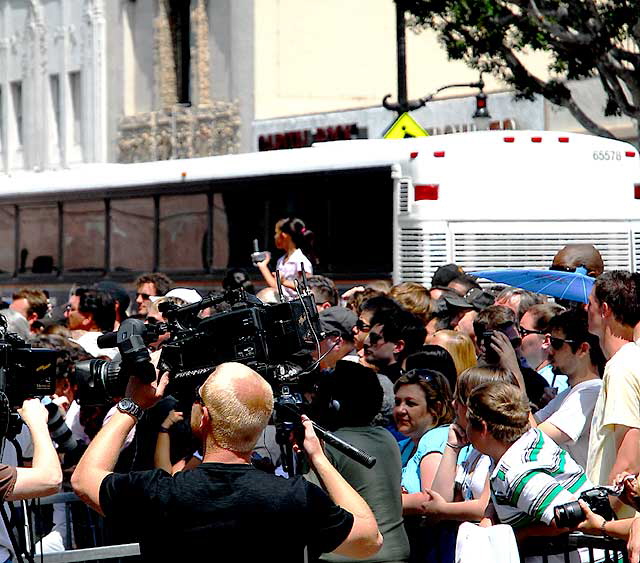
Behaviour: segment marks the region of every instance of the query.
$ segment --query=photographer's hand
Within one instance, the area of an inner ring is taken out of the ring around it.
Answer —
[[[605,520],[602,516],[595,514],[583,500],[578,500],[586,519],[578,525],[576,529],[581,531],[586,534],[593,535],[602,535],[602,525]]]
[[[22,419],[32,431],[38,428],[46,428],[48,417],[48,412],[42,403],[37,399],[28,399],[23,402],[22,408],[18,409],[18,413]]]
[[[126,397],[132,400],[143,409],[148,409],[157,403],[162,397],[169,380],[168,373],[164,373],[159,380],[148,383],[142,382],[138,377],[134,376],[130,377],[125,394]]]
[[[157,438],[156,447],[154,455],[154,466],[157,468],[162,469],[171,474],[172,472],[172,466],[170,456],[170,439],[168,431],[175,423],[184,420],[183,412],[177,412],[172,409],[161,425]]]
[[[519,387],[526,396],[526,389],[523,376],[519,364],[516,353],[508,337],[503,332],[496,330],[492,336],[491,348],[498,354],[500,361],[500,366],[509,371],[515,376]]]
[[[18,409],[18,413],[29,428],[32,437],[34,448],[32,468],[18,468],[16,483],[12,492],[4,500],[16,500],[46,496],[58,492],[62,479],[62,473],[58,456],[50,437],[47,426],[48,412],[38,399],[28,399],[23,402],[22,408]]]
[[[593,512],[585,501],[579,499],[579,503],[585,516],[585,520],[578,525],[576,528],[586,534],[611,537],[621,539],[629,539],[629,552],[630,560],[633,561],[632,554],[632,546],[634,531],[634,524],[639,519],[631,518],[608,521],[603,517]],[[635,547],[636,553],[636,563],[638,562],[638,554],[640,551],[640,527],[636,526],[638,534]]]

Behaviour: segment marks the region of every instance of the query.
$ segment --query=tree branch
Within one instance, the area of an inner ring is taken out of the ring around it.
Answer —
[[[526,11],[531,15],[533,20],[537,22],[539,26],[552,35],[556,36],[560,40],[566,43],[581,45],[583,46],[588,45],[593,42],[594,38],[593,34],[577,33],[572,33],[560,25],[549,22],[545,16],[540,11],[535,1],[536,0],[529,0],[530,9]]]
[[[600,75],[603,86],[608,95],[614,100],[624,114],[630,117],[638,116],[638,108],[633,106],[629,101],[625,92],[620,83],[619,79],[616,74],[611,72],[605,63],[599,62],[596,66]]]
[[[611,55],[617,59],[628,62],[633,65],[637,72],[640,68],[640,55],[624,49],[617,47],[612,47],[610,50]]]
[[[545,82],[530,73],[513,52],[507,46],[503,46],[502,53],[508,65],[512,70],[514,74],[518,74],[532,85],[532,89],[554,103],[569,110],[573,117],[587,130],[600,136],[613,139],[617,138],[610,131],[599,125],[586,115],[586,114],[575,101],[571,92],[564,84]]]

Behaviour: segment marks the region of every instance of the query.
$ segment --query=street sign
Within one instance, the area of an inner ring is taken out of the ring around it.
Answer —
[[[383,136],[386,139],[397,139],[419,137],[428,136],[428,133],[411,117],[409,113],[406,112],[401,115],[398,118],[387,130]]]

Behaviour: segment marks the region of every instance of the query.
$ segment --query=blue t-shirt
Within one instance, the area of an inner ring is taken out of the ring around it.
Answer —
[[[558,394],[562,392],[568,388],[568,379],[566,375],[556,374],[553,371],[553,366],[549,364],[538,371],[538,373],[544,377],[550,387],[556,387],[558,391]]]
[[[443,453],[445,448],[449,429],[449,425],[443,425],[434,428],[426,432],[420,440],[417,449],[413,452],[414,445],[410,438],[399,442],[402,464],[402,479],[401,483],[408,493],[416,493],[421,491],[420,463],[425,456],[431,453]]]

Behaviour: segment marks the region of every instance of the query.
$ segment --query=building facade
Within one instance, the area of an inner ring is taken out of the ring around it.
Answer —
[[[395,3],[391,0],[171,0],[5,0],[0,3],[0,172],[65,168],[88,162],[136,162],[300,146],[316,141],[358,137],[380,137],[396,114],[382,108],[382,97],[396,92],[396,54]],[[485,75],[491,121],[482,124],[472,118],[475,89],[452,89],[413,115],[431,134],[482,128],[530,128],[582,131],[571,115],[542,99],[518,103],[502,84]],[[447,84],[476,82],[479,75],[462,63],[449,61],[433,32],[407,33],[407,69],[409,98],[419,98]],[[574,85],[591,116],[602,116],[603,93],[595,79]],[[635,139],[635,126],[628,118],[597,118],[620,138]],[[543,55],[532,55],[527,63],[538,75],[545,75],[548,61]]]
[[[228,80],[231,58],[244,55],[231,37],[218,32],[236,18],[251,22],[250,2],[187,0],[7,0],[0,3],[0,171],[10,173],[20,170],[38,170],[64,168],[87,162],[129,162],[238,152],[242,111],[247,114],[247,96],[239,104],[238,91],[253,92],[246,73],[233,83]],[[215,82],[214,64],[219,64],[225,79]],[[253,113],[242,116],[245,123],[251,124]],[[216,25],[211,24],[213,14],[217,16]]]

